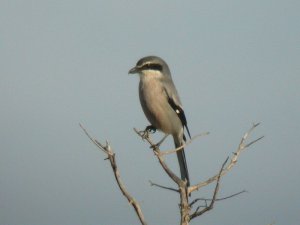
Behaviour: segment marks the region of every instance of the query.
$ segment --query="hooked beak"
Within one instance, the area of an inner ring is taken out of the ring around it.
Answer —
[[[138,68],[137,67],[133,67],[133,68],[129,70],[128,74],[133,74],[138,73]]]

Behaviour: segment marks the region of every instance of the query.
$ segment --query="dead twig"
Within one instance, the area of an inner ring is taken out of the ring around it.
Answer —
[[[180,192],[178,190],[174,188],[168,187],[154,183],[150,180],[149,181],[151,186],[155,186],[163,189],[170,190],[176,192]]]
[[[221,176],[224,176],[227,172],[231,170],[233,166],[237,163],[238,158],[242,151],[249,147],[253,144],[262,139],[265,136],[262,136],[247,144],[245,142],[251,133],[260,123],[256,123],[244,134],[236,151],[234,152],[232,157],[228,165],[223,170],[221,174]],[[220,175],[217,174],[203,182],[201,182],[188,188],[188,193],[192,193],[192,192],[200,189],[201,187],[206,186],[211,183],[218,179],[218,176]]]
[[[183,149],[184,148],[191,143],[196,139],[202,136],[208,135],[209,133],[210,132],[206,132],[204,133],[203,133],[193,136],[191,139],[181,146],[175,149],[167,150],[162,151],[160,154],[163,155],[171,154]]]
[[[188,196],[187,189],[188,191],[187,182],[179,178],[167,165],[164,161],[164,159],[158,146],[154,143],[150,137],[150,135],[146,136],[142,134],[135,128],[134,129],[134,130],[142,139],[147,141],[150,145],[158,159],[160,164],[168,175],[178,186],[178,191],[180,195],[180,207],[181,221],[181,225],[188,225],[190,219],[189,215],[190,209],[188,202]]]
[[[241,191],[237,193],[221,198],[216,198],[215,201],[220,201],[235,197],[236,196],[246,192],[248,191],[244,190],[242,191]],[[212,199],[206,198],[198,198],[194,199],[190,204],[190,208],[191,207],[196,203],[199,201],[203,201],[207,202],[208,201],[212,201]]]
[[[142,225],[147,225],[139,203],[130,195],[121,179],[119,170],[117,165],[116,160],[115,154],[112,149],[108,142],[109,141],[106,141],[106,145],[104,145],[99,142],[95,139],[91,137],[85,128],[80,124],[79,124],[82,129],[92,142],[101,150],[105,153],[107,154],[107,159],[109,159],[115,178],[120,189],[122,193],[126,198],[130,205],[132,205]]]
[[[216,185],[215,187],[213,196],[210,204],[208,205],[210,206],[205,207],[203,210],[199,211],[200,207],[198,207],[194,213],[190,215],[190,220],[191,220],[199,216],[212,209],[217,198],[217,194],[219,190],[220,180],[222,172],[229,158],[230,157],[228,157],[223,164],[219,172],[217,179]]]
[[[167,165],[164,161],[163,157],[161,156],[161,152],[158,146],[154,143],[150,137],[151,136],[144,137],[135,127],[134,130],[142,139],[147,141],[150,145],[150,146],[153,150],[154,153],[157,157],[159,161],[159,162],[165,171],[174,182],[179,185],[183,182]]]

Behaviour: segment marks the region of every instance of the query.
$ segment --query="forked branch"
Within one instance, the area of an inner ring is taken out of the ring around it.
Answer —
[[[242,151],[249,147],[253,144],[262,139],[265,136],[262,136],[252,141],[247,144],[246,141],[251,133],[260,123],[256,123],[244,134],[236,151],[234,152],[232,157],[230,161],[226,167],[222,170],[221,176],[223,176],[228,173],[237,162],[240,155]],[[211,183],[217,180],[219,176],[219,174],[216,175],[210,178],[205,181],[189,187],[188,192],[188,193],[192,193],[192,192],[197,190],[204,186],[206,186]]]
[[[151,185],[176,192],[178,192],[180,196],[180,201],[181,225],[188,225],[189,221],[201,215],[210,210],[214,207],[214,203],[219,200],[223,200],[245,192],[243,191],[227,197],[218,199],[217,196],[219,189],[221,177],[231,170],[236,163],[241,152],[263,138],[262,136],[248,143],[246,141],[251,133],[260,123],[257,123],[252,126],[244,135],[241,140],[237,149],[233,154],[233,155],[228,163],[229,158],[224,162],[219,172],[214,176],[205,181],[189,187],[187,187],[187,182],[179,178],[168,166],[165,162],[164,156],[179,151],[184,147],[192,142],[196,138],[208,134],[206,133],[196,136],[182,146],[176,149],[164,151],[159,150],[159,145],[157,145],[153,142],[150,136],[146,131],[140,132],[135,129],[135,131],[142,139],[147,141],[158,159],[162,167],[171,179],[178,185],[178,189],[163,186],[151,182]],[[102,151],[107,155],[107,159],[109,159],[115,178],[122,193],[133,207],[142,225],[147,225],[139,203],[130,195],[121,179],[119,170],[116,161],[115,154],[107,140],[105,145],[102,144],[95,139],[91,137],[84,127],[80,123],[80,126],[91,141]],[[216,184],[212,199],[197,198],[189,204],[189,197],[192,192],[198,190],[202,187],[208,185],[216,180]],[[198,206],[195,211],[191,214],[191,207],[196,203],[201,200],[205,202],[205,206]],[[207,204],[209,200],[211,204]]]
[[[204,210],[199,211],[200,207],[197,208],[195,212],[190,215],[190,220],[191,220],[199,216],[212,209],[216,200],[217,195],[219,190],[220,182],[221,175],[226,164],[229,158],[227,158],[223,164],[218,174],[216,185],[215,187],[213,196],[210,204],[203,209]]]
[[[237,162],[239,156],[241,152],[250,146],[263,138],[263,136],[258,138],[253,141],[246,143],[246,142],[251,132],[260,124],[258,123],[252,126],[243,136],[237,149],[234,153],[227,166],[226,165],[229,159],[229,156],[223,164],[218,174],[212,177],[205,181],[189,187],[187,187],[185,182],[179,178],[176,174],[172,172],[164,162],[163,156],[179,151],[188,144],[189,144],[195,139],[193,138],[188,142],[182,146],[173,150],[161,151],[157,145],[153,142],[149,134],[150,133],[140,132],[136,129],[133,130],[144,140],[148,142],[155,153],[161,165],[165,171],[169,176],[178,186],[178,190],[180,197],[181,221],[181,225],[188,225],[189,221],[199,216],[212,209],[216,201],[229,198],[245,192],[245,191],[240,192],[222,199],[217,199],[217,195],[219,190],[220,181],[221,177],[225,175]],[[204,206],[198,206],[196,210],[190,215],[191,206],[201,199],[194,200],[190,205],[187,197],[194,191],[198,190],[202,187],[214,182],[216,180],[216,185],[214,191],[212,199],[206,199],[204,200],[206,204],[203,210],[199,209]],[[155,186],[161,187],[168,190],[177,191],[176,189],[170,188],[155,184]],[[196,136],[197,137],[207,134],[208,133],[204,133],[204,134]],[[207,201],[211,201],[208,206]]]
[[[167,165],[164,160],[164,154],[160,151],[159,146],[154,143],[148,134],[146,136],[143,132],[139,132],[135,127],[134,130],[142,139],[147,141],[150,145],[158,159],[158,160],[162,167],[168,175],[178,186],[178,190],[180,197],[180,203],[181,225],[188,225],[190,220],[190,214],[189,216],[190,209],[188,201],[188,196],[187,189],[188,191],[187,182],[179,178]],[[173,151],[176,152],[177,150]]]

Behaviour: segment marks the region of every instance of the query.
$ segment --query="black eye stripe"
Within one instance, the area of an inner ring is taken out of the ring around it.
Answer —
[[[143,70],[155,70],[162,71],[162,66],[158,64],[152,63],[146,63],[148,64],[144,64],[141,68]]]

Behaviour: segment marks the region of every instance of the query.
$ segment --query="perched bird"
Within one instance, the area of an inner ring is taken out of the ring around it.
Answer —
[[[174,140],[175,146],[177,148],[183,145],[186,139],[184,133],[184,127],[187,131],[190,138],[191,136],[187,126],[187,122],[181,103],[179,96],[173,82],[169,68],[166,62],[162,59],[156,56],[148,56],[141,59],[137,62],[136,66],[129,70],[129,74],[133,74],[138,73],[140,78],[139,87],[139,96],[141,105],[144,113],[151,125],[150,127],[155,130],[157,129],[163,132],[167,135],[172,135]],[[177,155],[179,163],[181,178],[182,179],[187,181],[187,185],[189,186],[190,182],[184,149],[177,151]]]

